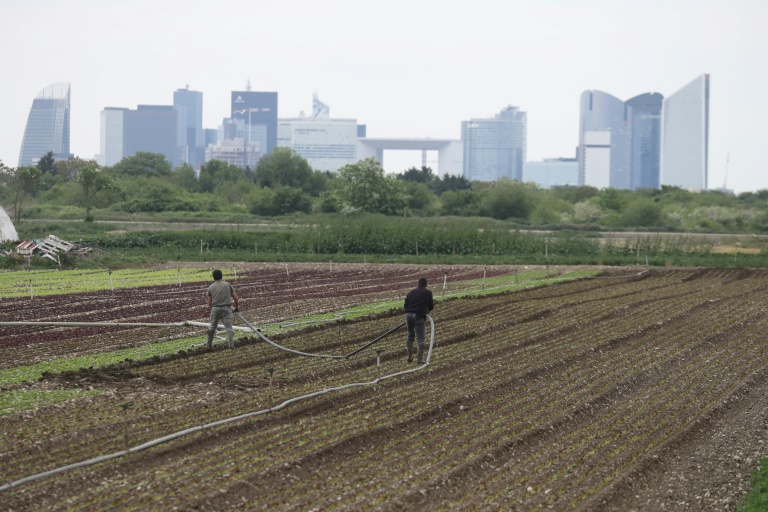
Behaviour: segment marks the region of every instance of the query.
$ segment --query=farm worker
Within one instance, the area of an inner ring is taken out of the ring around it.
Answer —
[[[429,312],[433,310],[434,304],[432,291],[427,288],[427,279],[423,277],[419,278],[417,287],[408,292],[404,302],[405,316],[408,333],[406,345],[409,363],[413,361],[413,342],[415,337],[417,344],[417,364],[424,364],[424,349],[425,337],[426,317]]]
[[[222,320],[228,337],[228,344],[229,348],[234,348],[234,332],[232,328],[233,316],[233,312],[239,312],[239,300],[237,294],[231,284],[222,279],[222,271],[217,269],[212,272],[214,283],[210,285],[207,291],[207,300],[210,311],[210,324],[208,330],[208,336],[207,347],[211,349],[213,340],[219,320]]]

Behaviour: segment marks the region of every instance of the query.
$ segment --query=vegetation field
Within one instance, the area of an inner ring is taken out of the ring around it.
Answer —
[[[249,264],[237,271],[244,315],[276,343],[301,352],[344,356],[402,323],[401,300],[418,276],[427,275],[436,298],[434,344],[427,367],[406,363],[402,329],[350,358],[310,358],[280,350],[253,335],[239,334],[235,350],[193,348],[202,328],[129,329],[64,334],[64,328],[2,326],[0,392],[6,405],[0,417],[0,482],[17,482],[24,477],[120,451],[190,428],[190,434],[128,455],[25,482],[0,491],[0,503],[9,510],[565,510],[731,510],[741,501],[768,442],[767,271],[740,269],[614,269],[393,266],[389,265],[291,266]],[[174,283],[2,299],[2,317],[41,321],[56,318],[132,321],[203,319],[202,295],[206,280]],[[167,351],[147,357],[120,357],[67,371],[34,372],[36,365],[167,344]],[[214,426],[214,422],[257,411],[265,413]],[[50,400],[24,399],[54,392],[62,396]],[[309,394],[308,398],[277,409],[278,404]]]

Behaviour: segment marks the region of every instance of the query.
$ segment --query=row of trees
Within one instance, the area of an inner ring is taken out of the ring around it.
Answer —
[[[37,166],[12,169],[0,164],[0,201],[11,206],[16,222],[21,218],[25,202],[58,209],[76,206],[84,209],[86,219],[90,220],[95,209],[120,212],[234,212],[265,216],[278,216],[296,213],[346,213],[363,212],[402,216],[483,216],[537,226],[585,226],[597,228],[629,228],[633,227],[701,231],[749,231],[768,232],[768,190],[732,195],[711,191],[695,193],[675,187],[635,191],[586,187],[564,187],[542,189],[533,184],[502,179],[496,182],[470,182],[461,177],[450,176],[438,177],[428,168],[412,168],[398,174],[386,174],[376,161],[367,159],[344,167],[334,173],[314,171],[304,159],[288,148],[278,148],[260,160],[254,169],[244,169],[219,161],[207,161],[197,174],[188,164],[173,170],[161,154],[140,153],[124,159],[114,166],[101,168],[96,162],[75,158],[55,162],[51,153],[41,158]]]

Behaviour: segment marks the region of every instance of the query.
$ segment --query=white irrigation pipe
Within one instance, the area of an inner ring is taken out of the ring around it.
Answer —
[[[239,312],[235,312],[236,315],[258,336],[263,340],[276,348],[293,354],[310,357],[328,358],[335,359],[341,359],[345,356],[338,355],[316,354],[308,353],[295,350],[277,344],[262,334],[260,329],[253,327]]]
[[[326,389],[286,400],[277,406],[251,412],[190,428],[167,435],[121,451],[80,462],[71,464],[25,477],[0,486],[0,492],[5,491],[26,483],[70,470],[89,466],[150,448],[184,436],[244,419],[280,410],[294,403],[329,393],[357,387],[374,385],[382,381],[415,372],[423,369],[428,366],[434,344],[434,337],[435,329],[433,319],[428,315],[431,327],[429,350],[424,364],[412,369],[402,371],[376,378],[372,381],[353,383]],[[257,329],[253,330],[266,340]],[[312,355],[310,354],[297,353],[301,355]]]
[[[185,321],[174,323],[149,323],[127,322],[61,322],[39,321],[17,321],[15,322],[0,322],[0,326],[50,326],[73,327],[111,327],[115,326],[124,327],[153,327],[157,328],[164,327],[174,327],[199,326],[208,327],[210,324],[206,322],[192,321]],[[250,328],[239,326],[232,326],[233,330],[246,331],[250,331]]]

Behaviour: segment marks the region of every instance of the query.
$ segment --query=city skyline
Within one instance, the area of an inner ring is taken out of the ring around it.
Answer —
[[[626,99],[640,91],[674,91],[693,77],[709,72],[715,81],[711,93],[709,187],[724,185],[739,191],[768,188],[768,173],[762,173],[761,130],[768,108],[761,98],[766,71],[757,65],[768,46],[768,38],[758,21],[768,17],[768,4],[737,0],[725,6],[713,1],[649,1],[640,9],[603,0],[574,4],[553,0],[536,3],[481,1],[471,4],[439,5],[426,1],[389,3],[376,11],[375,23],[369,15],[371,4],[336,0],[322,7],[302,0],[283,5],[234,1],[219,9],[200,1],[189,1],[180,12],[173,3],[137,1],[128,6],[77,0],[64,4],[45,0],[32,4],[10,3],[0,7],[7,29],[0,36],[0,61],[9,72],[24,69],[0,84],[0,160],[11,167],[16,165],[25,123],[35,92],[50,83],[72,83],[71,154],[90,159],[100,152],[100,113],[106,106],[171,105],[173,91],[186,87],[204,93],[203,128],[216,128],[229,113],[230,91],[242,90],[249,79],[254,90],[279,92],[279,116],[290,118],[310,109],[309,96],[316,90],[338,118],[353,118],[368,126],[368,137],[410,137],[460,139],[461,120],[492,117],[503,105],[516,105],[528,115],[527,161],[573,156],[578,145],[579,97],[583,90],[600,89]],[[421,164],[421,153],[386,155],[385,169],[390,172]]]

